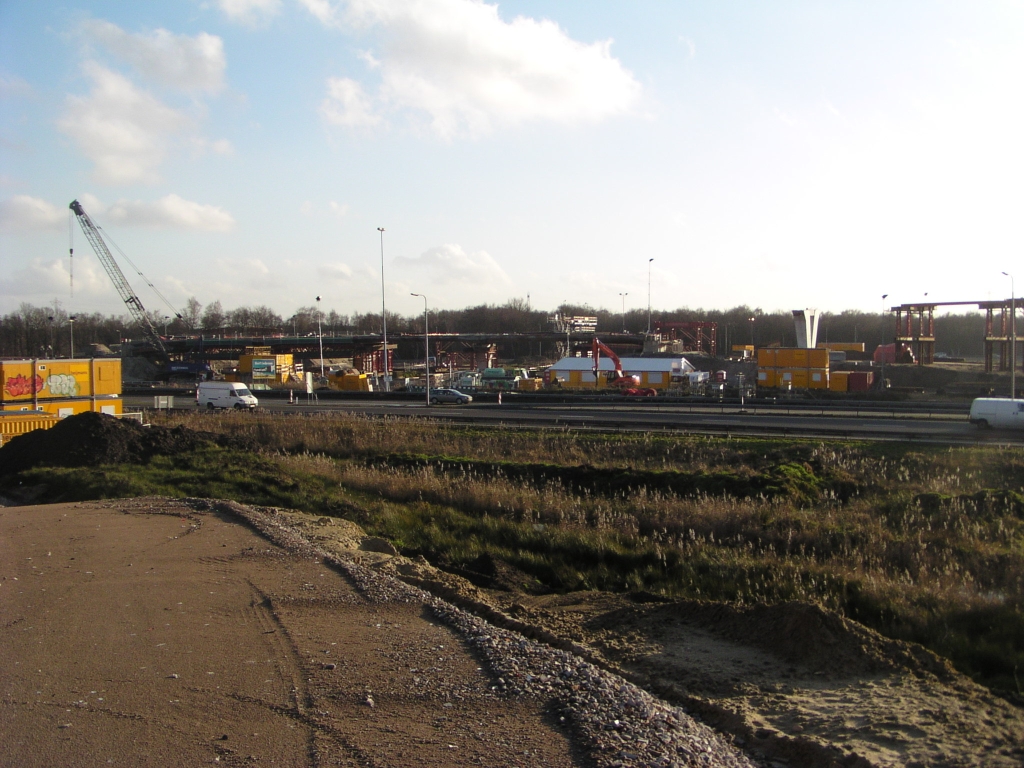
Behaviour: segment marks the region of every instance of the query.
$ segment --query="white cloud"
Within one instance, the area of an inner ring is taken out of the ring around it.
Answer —
[[[70,285],[70,276],[67,259],[44,259],[35,257],[24,268],[16,270],[0,283],[0,296],[9,296],[21,301],[45,305],[53,301],[54,295],[66,295]],[[88,256],[75,257],[74,274],[75,299],[105,298],[113,293],[113,287],[90,252]]]
[[[443,137],[485,133],[497,127],[535,121],[563,122],[594,121],[629,112],[638,100],[642,87],[610,52],[611,40],[585,44],[571,39],[554,21],[517,17],[508,23],[498,16],[498,7],[478,0],[349,0],[345,11],[323,0],[300,0],[323,24],[361,30],[378,27],[383,38],[380,56],[369,55],[378,64],[381,80],[377,101],[388,108],[426,116],[434,131]],[[343,78],[330,80],[329,91],[338,83],[353,82]],[[339,96],[352,98],[353,89],[348,85]],[[337,114],[348,117],[349,111],[339,107]],[[364,118],[369,113],[364,110],[353,113]],[[328,97],[348,104],[333,93]]]
[[[11,198],[0,202],[0,230],[10,232],[21,232],[45,230],[57,230],[66,226],[68,215],[66,210],[58,207],[44,200],[26,195],[16,195]]]
[[[353,273],[351,268],[347,264],[341,263],[334,263],[330,264],[321,264],[317,266],[317,274],[322,279],[337,282],[346,281],[350,279]]]
[[[339,13],[337,7],[332,5],[328,0],[299,0],[300,4],[304,6],[312,15],[325,25],[330,26],[334,26],[338,25]]]
[[[0,98],[9,98],[29,96],[32,92],[32,88],[26,81],[19,77],[15,76],[0,75]]]
[[[158,181],[157,169],[165,156],[170,138],[191,126],[190,118],[164,104],[148,93],[137,88],[126,78],[94,62],[87,62],[83,69],[94,85],[88,96],[68,96],[65,114],[58,122],[59,128],[76,142],[85,155],[95,163],[94,178],[101,183],[116,184]]]
[[[349,205],[331,200],[325,206],[315,205],[311,200],[305,200],[299,207],[299,211],[303,216],[310,217],[320,217],[324,211],[326,214],[339,219],[347,216],[349,212]]]
[[[393,261],[404,270],[417,271],[436,285],[455,285],[478,288],[485,290],[511,285],[511,280],[499,264],[485,251],[468,254],[458,244],[445,244],[429,249],[417,258],[398,257]]]
[[[224,14],[231,20],[252,26],[265,22],[278,13],[281,6],[280,0],[217,0],[217,5]]]
[[[348,127],[362,127],[375,125],[382,121],[380,116],[375,114],[369,99],[358,82],[348,78],[328,78],[328,94],[321,104],[320,110],[325,119],[331,124]]]
[[[91,20],[84,24],[87,34],[117,56],[130,63],[144,76],[165,85],[187,91],[217,92],[223,88],[226,60],[222,38],[206,33],[200,33],[193,37],[174,34],[164,29],[158,29],[149,34],[132,34],[107,21]]]
[[[234,218],[222,208],[186,200],[175,194],[170,194],[154,202],[132,201],[119,201],[105,211],[104,216],[107,222],[128,226],[140,226],[192,231],[223,232],[231,231],[236,223]]]

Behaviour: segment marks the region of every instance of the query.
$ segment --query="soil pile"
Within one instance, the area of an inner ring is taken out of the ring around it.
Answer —
[[[135,421],[89,412],[66,418],[49,430],[36,430],[14,438],[0,449],[0,476],[8,476],[27,469],[44,466],[76,467],[123,463],[144,464],[156,455],[172,455],[207,446],[249,447],[237,439],[180,427],[170,428],[143,425]]]

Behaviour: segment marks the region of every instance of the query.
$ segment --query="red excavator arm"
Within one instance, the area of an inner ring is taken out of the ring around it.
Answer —
[[[635,377],[625,375],[623,372],[620,358],[606,345],[594,338],[592,344],[592,356],[594,363],[593,369],[595,377],[595,382],[599,374],[600,356],[603,353],[611,359],[614,365],[614,377],[609,380],[609,385],[621,387],[635,387],[637,383]]]

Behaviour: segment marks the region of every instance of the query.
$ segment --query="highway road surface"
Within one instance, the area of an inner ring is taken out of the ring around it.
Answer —
[[[742,409],[737,405],[661,404],[592,404],[475,403],[463,406],[436,405],[429,408],[417,401],[307,400],[304,395],[296,404],[283,399],[261,398],[261,409],[273,412],[303,413],[318,412],[344,412],[375,416],[440,419],[457,423],[631,431],[667,431],[698,434],[782,436],[909,441],[961,444],[966,443],[1024,444],[1024,435],[994,430],[980,430],[969,423],[965,414],[892,409],[881,412],[855,412],[827,407],[811,410],[763,405]],[[128,408],[154,408],[154,397],[130,395],[123,398]],[[172,402],[176,409],[196,409],[194,398],[178,396]]]

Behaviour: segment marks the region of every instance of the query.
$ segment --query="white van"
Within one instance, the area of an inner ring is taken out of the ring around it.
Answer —
[[[1024,400],[1003,398],[977,398],[972,403],[970,413],[970,422],[982,428],[990,427],[995,428],[1024,429]]]
[[[197,389],[197,404],[200,408],[205,407],[212,410],[216,408],[253,409],[258,405],[258,400],[251,393],[244,384],[232,382],[215,381],[199,382]]]

